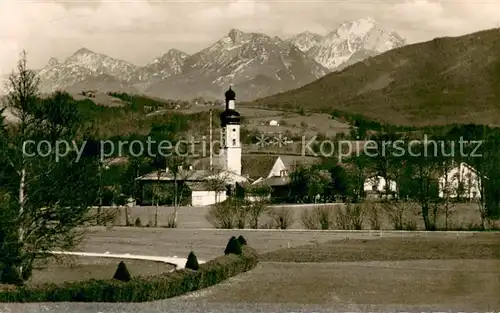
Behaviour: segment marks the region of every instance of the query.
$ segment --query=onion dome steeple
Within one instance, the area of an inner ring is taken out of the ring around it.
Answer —
[[[239,125],[240,123],[241,118],[239,113],[235,110],[235,98],[236,94],[235,93],[230,86],[229,90],[226,91],[225,96],[226,107],[225,111],[220,114],[221,124],[222,128],[223,127],[227,125]]]

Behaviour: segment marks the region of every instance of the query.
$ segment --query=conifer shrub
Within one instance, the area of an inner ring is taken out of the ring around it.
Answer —
[[[237,238],[237,239],[241,246],[247,245],[247,242],[245,238],[241,235]]]
[[[4,284],[17,285],[21,285],[23,284],[23,280],[16,266],[4,265],[1,270],[0,277],[0,282]]]
[[[199,269],[199,264],[196,256],[193,251],[191,251],[188,256],[187,259],[185,266],[186,269],[197,270]]]
[[[114,279],[127,282],[131,280],[131,276],[126,265],[122,260],[118,265],[117,269],[113,277]]]
[[[242,251],[242,248],[240,243],[236,237],[234,236],[232,236],[228,242],[228,243],[224,251],[225,256],[226,255],[231,254],[241,255]]]

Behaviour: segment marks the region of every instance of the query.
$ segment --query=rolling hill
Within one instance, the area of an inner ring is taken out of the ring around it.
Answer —
[[[367,118],[396,125],[419,126],[470,123],[500,125],[500,29],[492,29],[457,37],[437,38],[427,42],[409,45],[389,51],[350,66],[339,72],[331,73],[309,84],[297,89],[245,103],[250,106],[272,108],[303,109],[313,111],[331,112],[336,109],[353,114],[361,114]]]

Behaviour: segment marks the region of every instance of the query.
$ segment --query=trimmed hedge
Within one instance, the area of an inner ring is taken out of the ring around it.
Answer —
[[[230,254],[222,256],[200,265],[198,271],[183,269],[168,273],[153,276],[133,277],[129,282],[124,282],[113,279],[103,280],[93,280],[55,284],[48,283],[35,286],[24,286],[16,288],[11,288],[7,286],[0,291],[0,302],[58,302],[63,301],[92,302],[139,302],[159,300],[178,296],[193,291],[212,286],[231,277],[254,268],[258,262],[258,254],[254,249],[245,246],[241,255]]]

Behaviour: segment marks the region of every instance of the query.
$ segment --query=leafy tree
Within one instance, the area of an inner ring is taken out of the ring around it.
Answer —
[[[320,167],[315,166],[307,167],[301,166],[289,175],[291,180],[289,187],[290,187],[290,198],[298,202],[303,202],[305,201],[310,202],[315,201],[315,196],[320,195],[324,199],[329,189],[328,188],[332,181],[331,177],[328,171],[325,170]]]
[[[370,172],[372,167],[371,162],[373,161],[369,157],[364,154],[360,154],[359,156],[354,156],[350,157],[347,161],[348,167],[348,174],[351,178],[352,186],[352,201],[356,202],[365,197],[364,190],[364,183],[367,177]]]
[[[346,201],[347,197],[353,197],[353,189],[351,177],[348,174],[344,167],[337,163],[337,160],[329,158],[324,160],[323,161],[321,167],[329,172],[332,180],[328,187],[328,193],[336,198],[340,198],[344,201]]]
[[[480,188],[478,203],[478,207],[482,222],[483,228],[487,228],[488,220],[492,218],[496,218],[500,217],[500,190],[498,186],[500,185],[500,157],[498,154],[498,148],[500,145],[500,131],[496,131],[482,137],[484,139],[479,151],[476,151],[474,155],[471,155],[469,162],[477,171],[477,183]]]
[[[397,141],[403,139],[399,136],[391,131],[386,133],[379,133],[372,138],[372,142],[376,143],[376,147],[371,151],[366,151],[371,160],[372,173],[383,178],[386,181],[384,193],[387,200],[389,195],[393,193],[390,182],[392,181],[396,181],[400,174],[401,163],[404,156],[401,152],[396,149],[396,145]]]
[[[88,140],[82,152],[64,150],[74,143],[82,147],[83,142],[90,137],[84,135],[80,140],[74,140],[83,127],[79,113],[70,96],[63,92],[56,92],[46,99],[40,99],[38,95],[38,79],[35,73],[27,67],[26,53],[23,52],[15,73],[10,76],[7,85],[8,92],[6,105],[19,121],[0,130],[0,141],[2,145],[0,152],[0,189],[5,196],[0,203],[0,211],[3,217],[8,217],[10,221],[5,221],[0,224],[5,241],[0,252],[2,265],[16,268],[23,280],[29,279],[35,259],[45,259],[51,256],[50,251],[61,249],[66,250],[73,248],[82,238],[82,229],[78,227],[97,218],[91,209],[98,199],[99,183],[98,179],[99,161],[99,152]],[[36,152],[28,143],[38,143],[45,139],[53,148],[57,143],[66,155],[57,155],[55,149]]]
[[[308,172],[307,168],[302,166],[298,166],[291,174],[290,172],[289,197],[293,202],[301,202],[305,201],[308,195]]]

